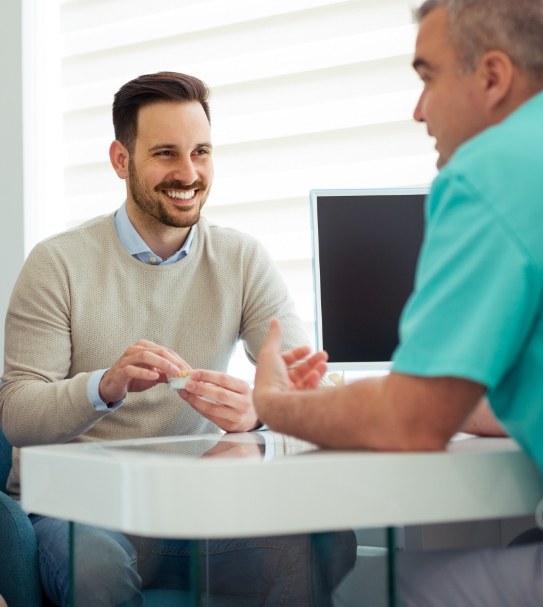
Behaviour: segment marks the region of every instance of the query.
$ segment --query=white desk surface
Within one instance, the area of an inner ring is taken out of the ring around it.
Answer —
[[[22,449],[22,506],[28,511],[146,536],[179,538],[238,537],[304,532],[499,518],[532,514],[543,495],[543,482],[534,465],[511,439],[469,438],[452,442],[446,453],[390,453],[321,451],[308,444],[273,433],[267,433],[276,457],[201,457],[221,437],[177,437],[30,447]],[[220,446],[248,445],[263,433],[224,435]]]

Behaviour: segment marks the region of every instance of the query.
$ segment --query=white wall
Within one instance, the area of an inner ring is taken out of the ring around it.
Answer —
[[[23,139],[22,28],[22,0],[3,0],[0,10],[0,56],[4,57],[2,74],[3,84],[0,99],[0,131],[1,135],[0,156],[0,181],[1,185],[0,206],[0,257],[3,266],[0,276],[0,316],[1,320],[0,341],[0,349],[2,356],[0,363],[0,372],[3,372],[4,320],[11,290],[21,267],[24,257],[24,216]]]

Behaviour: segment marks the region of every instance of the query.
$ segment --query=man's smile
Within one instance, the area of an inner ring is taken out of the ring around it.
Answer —
[[[180,200],[190,200],[195,196],[196,190],[165,190],[164,193],[170,198]]]

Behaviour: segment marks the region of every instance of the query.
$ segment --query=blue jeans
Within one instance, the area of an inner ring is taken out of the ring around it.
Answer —
[[[208,540],[200,542],[202,588],[212,596],[214,605],[238,607],[330,607],[333,590],[354,564],[356,557],[356,539],[351,531],[334,533],[227,540]],[[74,570],[76,607],[143,607],[145,603],[142,589],[152,587],[183,590],[190,590],[190,572],[191,542],[184,540],[170,540],[135,537],[116,532],[77,524],[74,545]],[[30,515],[37,538],[41,579],[47,598],[57,606],[68,606],[69,576],[69,527],[68,522],[52,518]]]

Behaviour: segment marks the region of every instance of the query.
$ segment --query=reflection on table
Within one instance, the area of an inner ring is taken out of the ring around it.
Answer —
[[[307,556],[294,559],[306,572],[297,574],[297,580],[318,580],[338,562],[341,578],[348,570],[342,546],[328,542],[347,529],[393,527],[409,524],[502,518],[532,513],[543,494],[543,484],[535,467],[511,439],[466,439],[453,442],[446,453],[384,453],[323,451],[311,444],[263,430],[255,433],[161,438],[34,447],[22,449],[23,507],[27,510],[143,538],[141,543],[180,541],[189,563],[175,570],[187,588],[179,588],[161,579],[161,590],[190,592],[191,600],[226,600],[225,593],[242,605],[249,599],[245,588],[241,595],[221,587],[219,570],[229,571],[224,562],[218,567],[206,556],[227,540],[254,542],[256,538],[287,538]],[[253,555],[244,560],[245,579],[262,579],[250,567],[275,571],[271,588],[281,587],[277,573],[285,568]],[[394,596],[393,578],[387,577],[387,567],[379,567],[383,574],[373,576],[380,598]],[[386,541],[372,553],[385,564],[391,563]],[[314,537],[327,538],[317,560],[312,542]],[[346,553],[367,559],[370,555],[350,545]],[[81,539],[81,528],[76,526],[74,545]]]

